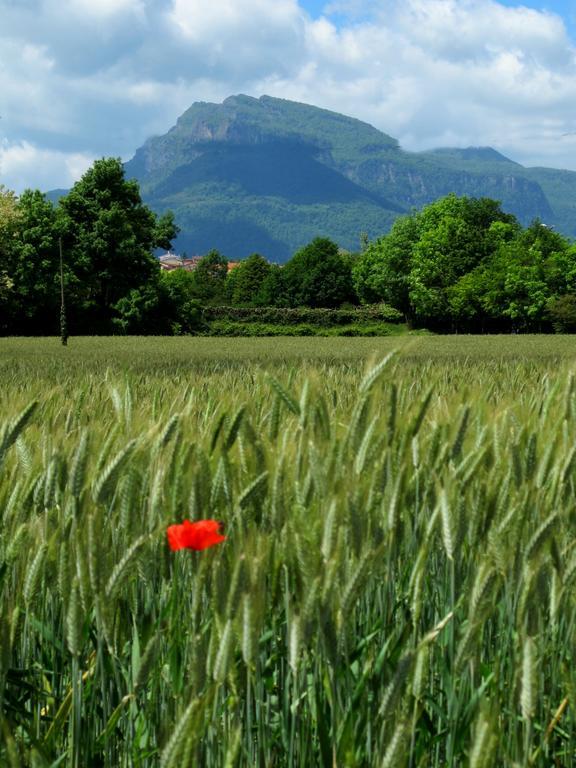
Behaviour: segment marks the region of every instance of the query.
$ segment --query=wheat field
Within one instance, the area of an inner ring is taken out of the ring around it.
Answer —
[[[141,768],[309,767],[575,766],[576,636],[576,342],[574,337],[403,337],[399,339],[73,339],[65,350],[53,339],[3,339],[0,344],[0,763],[1,767]],[[223,521],[226,541],[202,552],[168,550],[167,525],[206,518]]]

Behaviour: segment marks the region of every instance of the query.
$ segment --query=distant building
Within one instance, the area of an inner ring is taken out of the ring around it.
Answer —
[[[191,257],[184,257],[180,255],[168,252],[159,257],[160,268],[164,271],[172,271],[176,269],[183,269],[187,271],[192,271],[196,268],[202,257],[198,255]],[[227,261],[227,268],[228,272],[237,267],[242,262],[238,261]]]
[[[181,267],[183,261],[182,257],[176,254],[168,252],[159,257],[160,269],[166,271],[170,271]]]
[[[181,266],[184,270],[188,271],[192,271],[195,269],[202,257],[200,256],[194,256],[194,257],[182,259],[182,263]]]

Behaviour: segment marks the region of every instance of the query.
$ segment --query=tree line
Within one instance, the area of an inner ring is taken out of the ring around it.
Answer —
[[[126,179],[120,159],[99,159],[55,206],[39,191],[28,190],[19,197],[0,187],[0,333],[32,335],[59,333],[62,281],[65,297],[67,325],[71,333],[193,333],[201,328],[205,307],[226,306],[251,308],[274,307],[334,308],[382,302],[402,313],[408,324],[448,332],[576,331],[576,245],[538,220],[524,228],[494,200],[449,196],[397,220],[389,233],[372,242],[363,241],[358,253],[345,253],[328,238],[317,238],[296,252],[284,266],[269,263],[262,255],[253,254],[229,272],[227,259],[214,249],[202,257],[193,271],[178,269],[162,273],[154,250],[169,249],[178,231],[170,211],[158,217],[142,201],[137,182]]]
[[[538,220],[523,228],[513,215],[503,212],[498,202],[485,198],[477,199],[450,195],[397,220],[389,233],[369,245],[354,263],[354,283],[359,299],[365,302],[386,301],[403,313],[409,323],[445,332],[476,332],[547,331],[576,332],[576,245]]]
[[[157,216],[142,203],[138,183],[125,179],[121,160],[105,159],[96,162],[55,206],[38,190],[28,190],[18,197],[3,188],[0,195],[0,331],[6,334],[53,334],[59,331],[61,296],[61,277],[64,285],[68,326],[75,334],[111,332],[122,301],[133,288],[155,283],[159,265],[153,254],[154,248],[168,248],[177,231],[172,214]],[[61,276],[60,251],[63,255]]]

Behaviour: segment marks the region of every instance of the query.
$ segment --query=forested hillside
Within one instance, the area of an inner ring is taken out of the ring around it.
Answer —
[[[524,225],[536,217],[565,234],[576,235],[576,173],[546,169],[527,169],[489,148],[447,149],[421,153],[404,152],[395,139],[358,120],[308,105],[265,96],[258,99],[241,95],[229,97],[221,104],[195,103],[166,135],[150,139],[126,165],[127,175],[139,181],[144,201],[159,213],[172,209],[181,231],[175,248],[190,253],[201,253],[216,247],[230,258],[243,258],[255,250],[280,263],[316,236],[330,237],[348,250],[357,250],[361,231],[374,238],[389,230],[396,217],[450,193],[496,199]]]
[[[179,230],[170,211],[159,217],[142,201],[138,182],[125,179],[125,169],[119,159],[99,159],[55,206],[38,191],[27,190],[20,197],[0,187],[0,334],[61,334],[64,343],[70,333],[254,335],[384,335],[417,329],[459,333],[576,331],[576,244],[537,218],[525,227],[496,200],[451,194],[396,218],[390,230],[371,240],[364,234],[357,252],[346,251],[330,238],[316,237],[290,255],[282,266],[256,252],[235,262],[214,247],[196,259],[155,259],[154,250],[170,248]],[[352,185],[344,180],[331,188],[334,199],[347,192]]]

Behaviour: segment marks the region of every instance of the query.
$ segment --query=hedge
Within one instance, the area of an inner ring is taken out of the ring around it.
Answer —
[[[224,320],[217,320],[210,323],[208,327],[201,335],[212,336],[247,336],[251,337],[260,336],[382,336],[395,335],[403,331],[397,324],[381,323],[363,324],[359,323],[328,327],[324,326],[305,324],[284,325],[265,323],[239,322]]]
[[[404,319],[401,313],[389,306],[384,304],[374,305],[344,309],[306,308],[308,307],[294,308],[262,307],[258,308],[234,307],[225,306],[207,307],[203,310],[203,318],[206,322],[219,321],[226,321],[236,323],[259,323],[288,326],[295,325],[308,325],[326,327],[355,324],[384,322],[393,323],[403,323]]]

